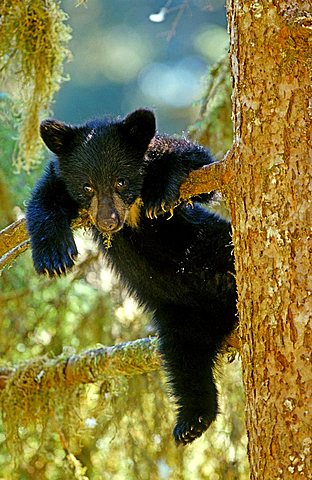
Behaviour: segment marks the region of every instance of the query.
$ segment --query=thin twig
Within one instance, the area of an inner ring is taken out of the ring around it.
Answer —
[[[171,29],[168,33],[167,32],[166,38],[168,42],[172,39],[176,32],[177,27],[184,13],[188,6],[189,2],[189,0],[184,0],[183,4],[180,6],[177,14],[172,24]]]

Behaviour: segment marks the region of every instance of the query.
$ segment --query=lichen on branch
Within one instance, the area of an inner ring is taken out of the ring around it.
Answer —
[[[126,376],[145,373],[158,370],[160,366],[160,360],[156,351],[157,347],[157,337],[150,337],[116,345],[117,346],[102,347],[71,355],[62,354],[54,358],[43,357],[32,360],[17,367],[8,367],[0,368],[0,390],[7,389],[6,395],[17,397],[22,388],[24,396],[31,397],[39,392],[42,396],[45,392],[66,387],[73,387],[88,383],[94,383],[100,381],[102,377],[121,375]],[[28,410],[31,406],[25,405]]]
[[[15,166],[18,171],[22,169],[29,170],[38,160],[41,152],[42,144],[39,135],[39,119],[42,109],[47,113],[55,93],[64,79],[63,68],[64,61],[70,58],[70,53],[67,48],[67,44],[70,38],[70,27],[66,25],[67,15],[60,7],[60,2],[56,0],[14,0],[1,0],[0,5],[0,78],[4,85],[10,85],[12,96],[17,99],[16,108],[20,117],[18,146],[14,160]]]

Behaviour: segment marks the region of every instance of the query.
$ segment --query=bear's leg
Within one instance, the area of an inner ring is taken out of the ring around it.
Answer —
[[[177,422],[173,432],[173,435],[177,444],[186,444],[191,442],[200,436],[210,425],[215,419],[218,412],[218,395],[213,374],[213,367],[216,354],[216,346],[210,338],[210,341],[197,335],[194,339],[191,335],[181,336],[181,330],[177,328],[175,332],[160,332],[160,351],[162,355],[169,379],[169,382],[177,403]]]
[[[33,260],[36,271],[40,274],[46,273],[50,276],[58,276],[63,274],[74,265],[74,261],[78,253],[71,228],[71,221],[78,216],[78,206],[68,193],[65,184],[56,174],[54,163],[50,162],[45,173],[38,182],[29,201],[26,214],[27,226],[31,242]]]

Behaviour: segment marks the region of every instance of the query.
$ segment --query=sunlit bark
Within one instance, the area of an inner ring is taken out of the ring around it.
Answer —
[[[311,255],[311,174],[312,166],[311,143],[311,57],[311,3],[302,1],[272,1],[228,0],[228,15],[230,31],[232,72],[234,81],[233,111],[234,129],[234,174],[235,182],[231,182],[230,199],[233,223],[237,279],[239,299],[240,328],[243,345],[241,350],[247,406],[247,427],[249,439],[249,456],[252,479],[307,479],[311,473],[309,467],[311,440],[311,370],[309,361],[311,353]]]

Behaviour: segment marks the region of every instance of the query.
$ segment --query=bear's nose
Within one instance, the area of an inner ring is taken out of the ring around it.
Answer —
[[[120,222],[119,217],[117,213],[113,211],[108,215],[102,214],[98,214],[96,220],[96,224],[99,229],[103,232],[113,232],[118,230],[120,226]]]

